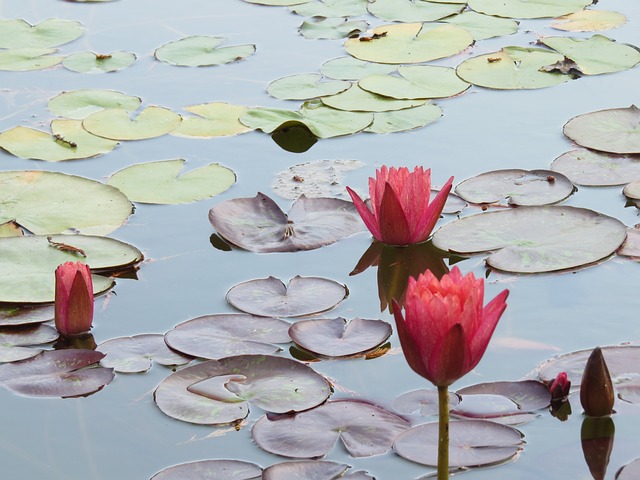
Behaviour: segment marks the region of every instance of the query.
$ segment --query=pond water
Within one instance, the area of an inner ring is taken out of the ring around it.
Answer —
[[[239,282],[273,275],[286,282],[294,275],[327,277],[347,285],[351,294],[329,316],[393,319],[388,312],[380,312],[375,268],[353,277],[348,275],[372,240],[366,232],[315,251],[280,254],[258,254],[236,250],[227,253],[212,248],[209,238],[213,231],[207,217],[210,206],[232,198],[254,196],[258,190],[271,195],[271,178],[291,165],[321,159],[357,159],[366,165],[347,174],[345,184],[365,190],[367,178],[381,165],[431,167],[435,185],[454,175],[457,181],[497,168],[544,168],[573,145],[562,134],[562,125],[577,114],[639,103],[640,68],[624,72],[579,79],[545,90],[502,92],[473,87],[461,97],[439,101],[445,115],[434,124],[411,132],[385,135],[363,134],[320,141],[302,155],[283,151],[266,135],[256,131],[234,137],[198,140],[166,136],[152,140],[122,143],[115,151],[95,159],[58,163],[23,160],[0,151],[0,169],[58,171],[101,180],[130,164],[183,157],[191,169],[215,161],[235,170],[239,182],[220,196],[193,204],[173,206],[137,205],[134,216],[111,236],[139,247],[146,255],[136,280],[118,280],[114,293],[97,299],[93,333],[98,343],[111,338],[146,333],[164,333],[179,322],[202,315],[235,311],[224,299],[228,289]],[[50,17],[78,20],[87,28],[84,37],[60,48],[64,54],[83,50],[136,52],[138,58],[134,66],[114,74],[83,75],[60,68],[24,73],[0,72],[0,131],[19,125],[45,128],[53,117],[45,108],[49,99],[62,91],[84,88],[108,88],[141,97],[146,105],[162,105],[179,112],[184,106],[214,101],[295,109],[298,102],[282,102],[269,97],[264,90],[271,80],[296,73],[317,72],[324,61],[344,55],[342,41],[305,39],[296,32],[302,19],[284,8],[253,5],[237,0],[200,1],[123,0],[102,4],[41,0],[9,1],[0,1],[1,18],[22,18],[33,24]],[[152,391],[172,370],[156,365],[146,374],[119,375],[99,393],[81,399],[33,399],[0,389],[0,466],[4,479],[144,479],[171,465],[195,460],[234,458],[253,462],[265,467],[284,459],[261,451],[251,440],[250,427],[263,413],[254,407],[242,429],[196,426],[169,418],[154,405]],[[508,305],[482,362],[453,388],[481,382],[520,379],[548,357],[580,349],[639,341],[637,282],[640,266],[627,258],[618,257],[576,272],[525,276],[490,272],[485,289],[489,298],[509,287]],[[527,445],[517,459],[505,465],[463,473],[466,479],[590,479],[580,446],[581,407],[573,401],[573,415],[563,424],[543,410],[539,418],[521,428]],[[431,386],[407,367],[394,334],[390,353],[374,360],[323,361],[312,365],[337,385],[333,398],[360,398],[388,407],[397,394]],[[154,49],[174,39],[197,34],[229,37],[229,44],[256,43],[258,53],[243,62],[212,68],[181,68],[159,63],[153,57]],[[433,470],[404,460],[392,453],[363,459],[353,459],[338,445],[326,458],[347,463],[380,479],[419,477]],[[631,226],[639,222],[637,208],[626,208],[620,187],[580,188],[565,204],[595,209]],[[617,402],[615,441],[607,479],[620,467],[638,456],[639,408]],[[522,21],[518,35],[482,41],[456,57],[435,63],[454,66],[467,57],[499,49],[506,45],[525,45],[541,35],[557,35],[546,20]],[[604,33],[622,43],[640,45],[640,4],[618,0],[601,0],[597,8],[623,12],[629,19],[626,25]],[[487,272],[481,255],[458,263],[462,271],[484,277]]]

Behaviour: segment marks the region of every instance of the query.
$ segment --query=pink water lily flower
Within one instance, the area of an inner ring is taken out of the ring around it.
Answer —
[[[472,272],[463,277],[457,266],[439,280],[428,270],[417,278],[409,278],[404,308],[405,312],[403,317],[400,306],[394,301],[393,309],[403,353],[410,367],[417,373],[439,387],[447,387],[473,369],[477,365],[484,354],[498,321],[506,307],[505,301],[510,291],[504,290],[483,308],[484,286],[483,279],[476,279]]]
[[[365,224],[377,241],[392,245],[406,245],[424,242],[428,239],[441,213],[452,186],[453,178],[452,176],[431,202],[431,171],[416,166],[412,173],[405,167],[398,168],[382,166],[376,173],[376,178],[369,178],[369,192],[371,200],[371,211],[365,203],[350,187],[346,188]]]
[[[67,337],[82,334],[88,332],[92,325],[94,306],[93,286],[89,266],[81,262],[67,262],[58,266],[55,272],[55,325],[60,334]]]

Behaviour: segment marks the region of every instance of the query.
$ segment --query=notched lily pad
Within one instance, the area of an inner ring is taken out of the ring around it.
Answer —
[[[439,410],[438,398],[438,394],[437,390],[420,389],[420,390],[411,391],[400,395],[393,400],[392,408],[399,413],[407,415],[417,411],[423,416],[437,415]],[[460,397],[455,393],[449,391],[449,409],[454,408],[460,403]]]
[[[363,20],[351,20],[340,18],[332,18],[318,17],[304,22],[299,26],[299,33],[308,39],[339,39],[351,36],[360,33],[368,28],[368,23]],[[316,5],[319,2],[311,2]]]
[[[0,51],[0,71],[27,71],[40,70],[52,67],[61,63],[64,57],[51,55],[59,50],[46,48],[16,48],[7,50]]]
[[[422,0],[413,1],[397,0],[374,0],[368,4],[368,9],[371,14],[383,20],[391,22],[395,21],[400,22],[430,22],[444,18],[461,12],[465,8],[465,3],[439,3]]]
[[[148,106],[133,118],[127,110],[119,108],[101,110],[90,115],[82,121],[83,128],[94,135],[114,140],[140,140],[158,137],[171,132],[180,125],[182,118],[176,113],[166,108],[158,106]]]
[[[621,155],[609,154],[586,149],[577,149],[565,153],[554,160],[550,167],[554,171],[559,172],[566,176],[575,184],[589,186],[608,186],[623,185],[640,179],[640,155]]]
[[[290,461],[278,463],[265,468],[262,475],[262,480],[338,480],[342,479],[357,480],[376,480],[361,470],[353,473],[347,472],[351,467],[348,465],[330,461],[318,460],[300,460],[298,461]]]
[[[326,96],[321,98],[322,102],[328,106],[339,110],[369,112],[381,112],[394,111],[424,105],[427,99],[405,99],[403,100],[372,93],[363,89],[357,84],[353,84],[349,89],[336,95]]]
[[[385,112],[374,112],[374,122],[363,131],[374,133],[383,134],[406,131],[424,127],[438,120],[442,115],[442,109],[433,103],[427,102],[426,104],[416,107],[393,111]]]
[[[55,341],[59,335],[56,329],[48,325],[38,324],[33,325],[7,326],[0,327],[0,363],[7,362],[13,362],[30,358],[43,351],[40,349],[28,347],[32,346],[39,345]]]
[[[167,64],[192,67],[211,66],[224,64],[242,60],[254,53],[256,49],[255,45],[249,45],[219,46],[225,42],[225,38],[206,36],[190,36],[166,44],[158,48],[155,52],[156,59]]]
[[[624,243],[618,250],[616,253],[621,256],[633,257],[637,259],[640,258],[640,224],[637,224],[632,228],[627,229],[627,237]],[[640,202],[636,202],[636,206],[640,208],[638,205]]]
[[[364,61],[350,56],[345,56],[332,59],[322,64],[320,71],[324,76],[335,79],[342,80],[357,80],[371,74],[377,74],[384,75],[392,73],[396,69],[396,65],[388,65]]]
[[[101,366],[112,368],[119,373],[140,373],[151,369],[152,360],[162,365],[171,366],[188,364],[193,357],[183,355],[170,349],[165,342],[163,334],[142,334],[129,337],[121,337],[108,340],[98,345],[97,350],[106,355],[100,362]]]
[[[69,70],[81,73],[107,73],[122,70],[132,65],[136,59],[136,54],[129,52],[118,51],[105,54],[90,52],[81,52],[67,56],[63,61],[62,65]]]
[[[519,22],[509,18],[500,18],[488,15],[481,14],[470,10],[458,14],[444,19],[441,21],[461,27],[468,31],[473,37],[475,41],[514,34],[518,31]]]
[[[106,109],[110,109],[119,108],[128,111],[136,111],[143,101],[138,97],[129,95],[117,91],[97,89],[81,89],[79,90],[65,91],[51,98],[48,104],[48,109],[53,113],[62,117],[77,120],[82,120],[91,114]]]
[[[327,95],[333,95],[344,91],[350,87],[350,82],[334,80],[332,81],[322,81],[322,76],[318,74],[299,74],[280,78],[270,83],[267,88],[267,92],[273,97],[284,100],[304,100]]]
[[[235,480],[258,480],[262,478],[262,468],[252,463],[238,460],[203,460],[175,465],[167,468],[155,474],[150,480],[184,480],[200,478],[210,480],[227,480],[231,478]]]
[[[239,118],[243,113],[247,111],[247,107],[229,104],[224,102],[213,102],[209,103],[185,107],[184,109],[198,116],[182,116],[182,121],[178,127],[170,133],[173,135],[185,137],[206,138],[224,136],[231,136],[247,132],[251,130],[240,122]]]
[[[33,25],[21,19],[6,19],[0,20],[0,48],[7,49],[42,48],[56,47],[72,41],[82,36],[84,32],[84,28],[80,22],[71,20],[51,18]]]

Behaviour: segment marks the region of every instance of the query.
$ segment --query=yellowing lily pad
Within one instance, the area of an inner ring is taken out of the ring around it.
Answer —
[[[451,56],[460,52],[472,44],[473,40],[472,35],[462,28],[451,25],[442,25],[415,23],[386,25],[377,27],[364,37],[348,39],[345,43],[345,48],[348,53],[359,59],[373,62],[393,64],[414,63],[420,63]]]
[[[0,48],[9,49],[40,48],[44,48],[55,47],[72,41],[82,36],[84,32],[84,28],[80,22],[69,20],[51,18],[34,25],[30,24],[24,20],[20,19],[6,19],[0,20]]]
[[[401,100],[372,93],[362,89],[356,83],[347,90],[341,93],[335,95],[322,97],[321,100],[324,104],[335,109],[353,112],[382,112],[399,110],[422,105],[426,103],[427,99],[409,99]]]
[[[236,177],[231,170],[216,163],[192,170],[180,175],[185,163],[185,159],[175,159],[137,164],[126,168],[112,175],[107,183],[119,189],[133,202],[160,204],[178,204],[195,202],[222,193],[235,183]]]
[[[184,109],[198,116],[183,116],[180,125],[170,134],[176,136],[205,138],[236,135],[252,130],[240,122],[239,117],[249,109],[243,106],[234,105],[222,102],[212,102],[210,103],[189,106]]]
[[[385,21],[412,22],[429,22],[441,19],[461,12],[465,8],[465,3],[438,3],[422,0],[409,1],[403,0],[375,0],[369,3],[368,9],[371,14]]]
[[[518,22],[512,19],[502,18],[482,14],[469,10],[444,19],[441,21],[461,27],[468,31],[472,35],[474,40],[478,41],[490,38],[509,35],[516,33],[518,29]]]
[[[267,88],[267,92],[272,96],[279,99],[288,100],[304,100],[329,95],[334,95],[346,90],[351,86],[350,82],[337,80],[331,81],[322,81],[322,76],[318,74],[299,74],[280,78],[270,83]]]
[[[157,106],[150,106],[142,110],[133,120],[130,116],[128,111],[120,108],[101,110],[86,117],[82,122],[83,127],[90,133],[102,137],[115,140],[140,140],[158,137],[171,132],[177,128],[182,121],[181,116],[166,108]]]
[[[23,236],[24,233],[19,225],[13,221],[10,221],[0,224],[0,238],[8,237]]]
[[[93,113],[106,109],[120,108],[129,111],[134,111],[138,109],[142,102],[140,98],[112,90],[90,89],[82,89],[63,92],[50,99],[48,105],[48,109],[55,114],[67,118],[81,120]]]
[[[617,12],[598,10],[583,10],[556,18],[556,22],[551,24],[552,28],[565,31],[599,31],[606,30],[618,27],[626,23],[627,19],[625,16]]]
[[[240,45],[234,46],[218,47],[224,42],[225,38],[205,36],[190,36],[176,41],[170,42],[158,48],[155,52],[155,56],[159,61],[173,65],[194,67],[219,65],[241,60],[248,56],[252,55],[256,50],[255,45]]]
[[[555,17],[576,12],[593,3],[593,0],[469,0],[468,4],[470,8],[477,12],[500,17],[517,18],[540,18]]]
[[[119,51],[106,54],[98,54],[91,52],[82,52],[70,55],[65,58],[62,63],[64,67],[70,70],[81,73],[105,73],[118,71],[128,67],[134,63],[136,59],[136,55],[132,53]]]
[[[32,48],[19,48],[0,51],[0,71],[28,71],[45,69],[56,65],[62,62],[63,56],[52,56],[51,54],[57,52],[57,49],[39,48]]]

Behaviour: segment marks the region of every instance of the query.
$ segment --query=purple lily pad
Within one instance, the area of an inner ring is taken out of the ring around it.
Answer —
[[[574,184],[589,186],[607,186],[624,185],[640,178],[640,155],[616,155],[584,149],[576,149],[563,154],[552,162],[551,169],[566,175]]]
[[[362,471],[358,471],[348,475],[347,471],[352,467],[345,464],[330,461],[318,460],[301,460],[278,463],[264,469],[262,476],[262,480],[333,480],[341,479],[360,480],[374,480],[374,478]]]
[[[34,357],[17,362],[6,364],[0,366],[0,386],[23,395],[45,397],[70,397],[83,396],[96,392],[112,381],[114,374],[113,369],[95,366],[105,354],[91,350],[71,350],[44,351]]]
[[[281,317],[295,317],[314,314],[333,309],[349,294],[346,286],[333,280],[317,277],[306,277],[294,276],[286,287],[282,281],[270,275],[268,278],[251,280],[234,286],[227,293],[226,298],[229,303],[238,309],[255,315]]]
[[[573,193],[574,187],[570,180],[561,173],[545,170],[535,170],[510,169],[486,172],[465,180],[456,186],[455,191],[460,197],[468,202],[479,204],[484,203],[498,203],[506,199],[509,205],[544,205],[556,203],[563,201]]]
[[[636,224],[633,228],[627,228],[627,236],[624,244],[620,247],[616,253],[621,256],[625,256],[635,258],[640,258],[640,224]]]
[[[31,325],[28,324],[24,326],[10,327],[0,327],[0,363],[7,362],[13,362],[30,358],[42,352],[42,349],[27,348],[27,346],[44,344],[55,341],[59,336],[56,329],[48,325],[35,324]]]
[[[620,468],[615,476],[615,480],[635,480],[640,478],[640,458],[636,459]]]
[[[636,404],[640,403],[640,377],[636,375],[630,378],[626,378],[619,381],[616,385],[616,390],[620,399],[627,402]]]
[[[459,404],[455,409],[451,410],[451,415],[460,418],[489,420],[495,422],[506,425],[520,425],[535,419],[536,414],[529,412],[520,410],[515,402],[505,396],[490,394],[473,394],[464,396]]]
[[[361,401],[347,400],[339,400],[326,403],[312,410],[299,413],[293,416],[284,416],[271,419],[267,416],[260,418],[252,428],[253,439],[259,447],[271,453],[294,458],[318,458],[324,456],[332,449],[339,437],[351,456],[356,457],[364,457],[382,454],[389,450],[396,437],[409,427],[409,423],[401,417],[376,406]]]
[[[155,474],[150,480],[191,480],[195,479],[220,480],[261,480],[262,468],[252,463],[236,460],[204,460],[175,465],[165,469]]]
[[[287,216],[271,198],[259,192],[255,197],[231,199],[216,205],[210,209],[209,219],[220,235],[233,244],[241,248],[259,253],[276,252],[286,252],[315,249],[335,242],[342,238],[366,229],[352,202],[331,198],[308,198],[302,195],[294,202]]]
[[[289,323],[279,319],[240,314],[221,314],[200,317],[183,322],[165,334],[165,341],[168,346],[178,351],[191,356],[209,359],[217,359],[234,355],[249,354],[272,354],[282,350],[272,343],[289,343],[290,339],[288,333]]]
[[[522,381],[506,381],[482,383],[470,386],[457,390],[457,394],[461,396],[464,402],[466,396],[482,394],[497,395],[505,397],[511,401],[522,411],[533,411],[545,408],[549,406],[551,399],[551,395],[546,385],[540,381],[532,380],[526,380]]]
[[[451,422],[449,426],[450,439],[449,462],[449,467],[469,467],[491,465],[504,462],[512,458],[523,448],[523,435],[517,430],[511,427],[493,422],[482,420],[461,420]],[[437,466],[438,456],[438,422],[433,422],[416,426],[400,434],[393,446],[396,453],[405,459],[425,465]]]
[[[293,341],[301,347],[317,355],[328,357],[346,357],[365,353],[375,349],[386,341],[392,333],[392,328],[390,324],[381,320],[371,320],[355,318],[350,321],[339,317],[330,319],[316,319],[299,321],[290,327],[289,335]]]
[[[248,412],[248,401],[265,410],[280,413],[305,410],[316,406],[326,400],[331,392],[330,386],[326,380],[307,365],[282,357],[262,355],[240,355],[206,362],[184,368],[172,374],[161,382],[155,392],[155,401],[159,408],[169,416],[190,423],[219,425],[231,423],[244,418]]]
[[[54,319],[54,308],[52,304],[47,306],[35,307],[6,307],[0,308],[0,326],[7,326],[33,324],[49,321]]]
[[[438,390],[420,389],[402,394],[395,398],[392,405],[397,412],[403,414],[410,414],[418,410],[421,416],[437,415],[439,410],[438,399]],[[459,396],[455,393],[449,391],[449,409],[454,408],[459,404],[460,400]]]
[[[130,337],[122,337],[108,340],[100,344],[97,349],[106,355],[100,362],[102,366],[111,368],[120,373],[138,373],[147,371],[151,367],[152,359],[162,365],[170,366],[187,364],[191,361],[192,357],[181,354],[170,349],[165,342],[163,334],[142,334]]]

